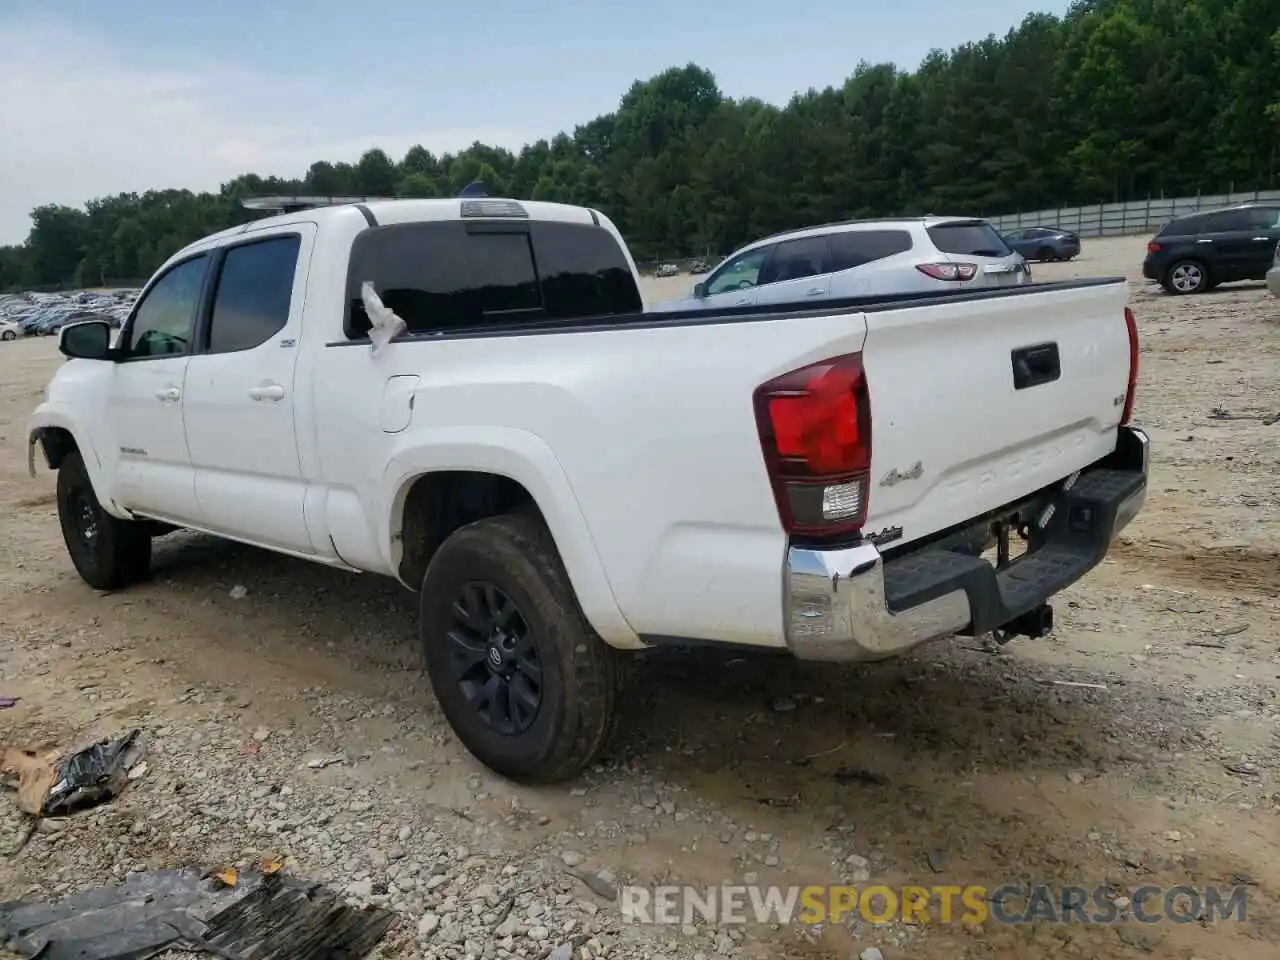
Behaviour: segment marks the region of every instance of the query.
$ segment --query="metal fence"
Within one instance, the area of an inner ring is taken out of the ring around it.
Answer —
[[[1257,201],[1280,201],[1280,189],[1215,195],[1203,195],[1175,198],[1150,198],[1144,201],[1059,208],[1020,213],[988,218],[1002,233],[1025,227],[1046,226],[1070,230],[1082,237],[1093,237],[1155,232],[1171,219],[1204,210]]]

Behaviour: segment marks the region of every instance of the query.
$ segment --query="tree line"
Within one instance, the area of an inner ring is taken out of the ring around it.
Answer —
[[[851,217],[939,212],[985,215],[1069,205],[1276,186],[1280,179],[1280,4],[1274,0],[1077,0],[1064,17],[1033,13],[1008,34],[931,52],[915,71],[862,61],[842,84],[796,95],[784,106],[724,96],[710,71],[691,63],[633,84],[614,111],[515,152],[479,143],[440,157],[417,145],[398,161],[374,147],[353,163],[317,161],[297,181],[246,174],[223,185],[218,193],[160,190],[94,199],[82,208],[38,206],[25,244],[0,248],[0,287],[100,284],[109,278],[143,278],[188,241],[257,216],[240,205],[246,196],[284,194],[425,197],[455,196],[471,181],[481,179],[491,195],[592,205],[615,219],[638,259],[727,253],[744,242],[784,229]]]

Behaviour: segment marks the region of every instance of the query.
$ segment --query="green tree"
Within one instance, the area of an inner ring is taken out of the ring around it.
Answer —
[[[1060,205],[1280,186],[1280,4],[1273,0],[1077,0],[1063,17],[1033,13],[1002,37],[990,36],[931,53],[915,71],[857,61],[842,84],[800,92],[784,106],[726,97],[709,71],[691,63],[631,84],[612,111],[513,151],[480,142],[443,156],[414,145],[398,163],[374,146],[353,163],[318,159],[296,180],[245,173],[209,195],[169,189],[95,199],[80,210],[51,204],[36,208],[25,244],[0,248],[0,288],[143,278],[186,242],[257,216],[241,206],[248,196],[281,194],[452,197],[477,178],[495,195],[587,205],[605,213],[621,228],[638,258],[718,254],[771,232],[839,218],[934,213],[988,215]]]

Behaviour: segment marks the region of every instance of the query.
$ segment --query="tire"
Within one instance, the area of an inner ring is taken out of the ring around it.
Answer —
[[[570,780],[595,759],[609,740],[616,720],[621,657],[591,629],[580,610],[552,538],[540,518],[523,512],[488,518],[459,529],[444,541],[430,562],[420,592],[420,634],[429,681],[446,718],[463,745],[488,768],[513,781],[530,785]],[[511,708],[524,693],[523,709]],[[501,630],[493,631],[495,621],[503,621]]]
[[[16,340],[17,334],[11,330],[7,330],[0,334],[0,339],[7,341],[11,341]]]
[[[1181,260],[1172,264],[1166,272],[1162,284],[1168,293],[1176,295],[1185,295],[1202,293],[1210,287],[1208,268],[1198,260]]]
[[[151,559],[151,539],[147,525],[141,522],[117,519],[104,511],[94,492],[80,453],[74,450],[66,456],[59,469],[57,481],[57,500],[60,523],[65,543],[74,566],[83,580],[92,587],[102,590],[118,589],[145,579],[149,572]]]
[[[1042,262],[1049,262],[1055,259],[1053,248],[1046,247],[1039,250],[1036,255],[1036,259]]]

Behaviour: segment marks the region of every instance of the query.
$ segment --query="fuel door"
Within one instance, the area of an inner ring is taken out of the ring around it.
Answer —
[[[381,408],[381,425],[383,432],[390,433],[402,432],[409,426],[413,414],[415,394],[420,382],[419,375],[399,375],[388,378],[385,385]]]

